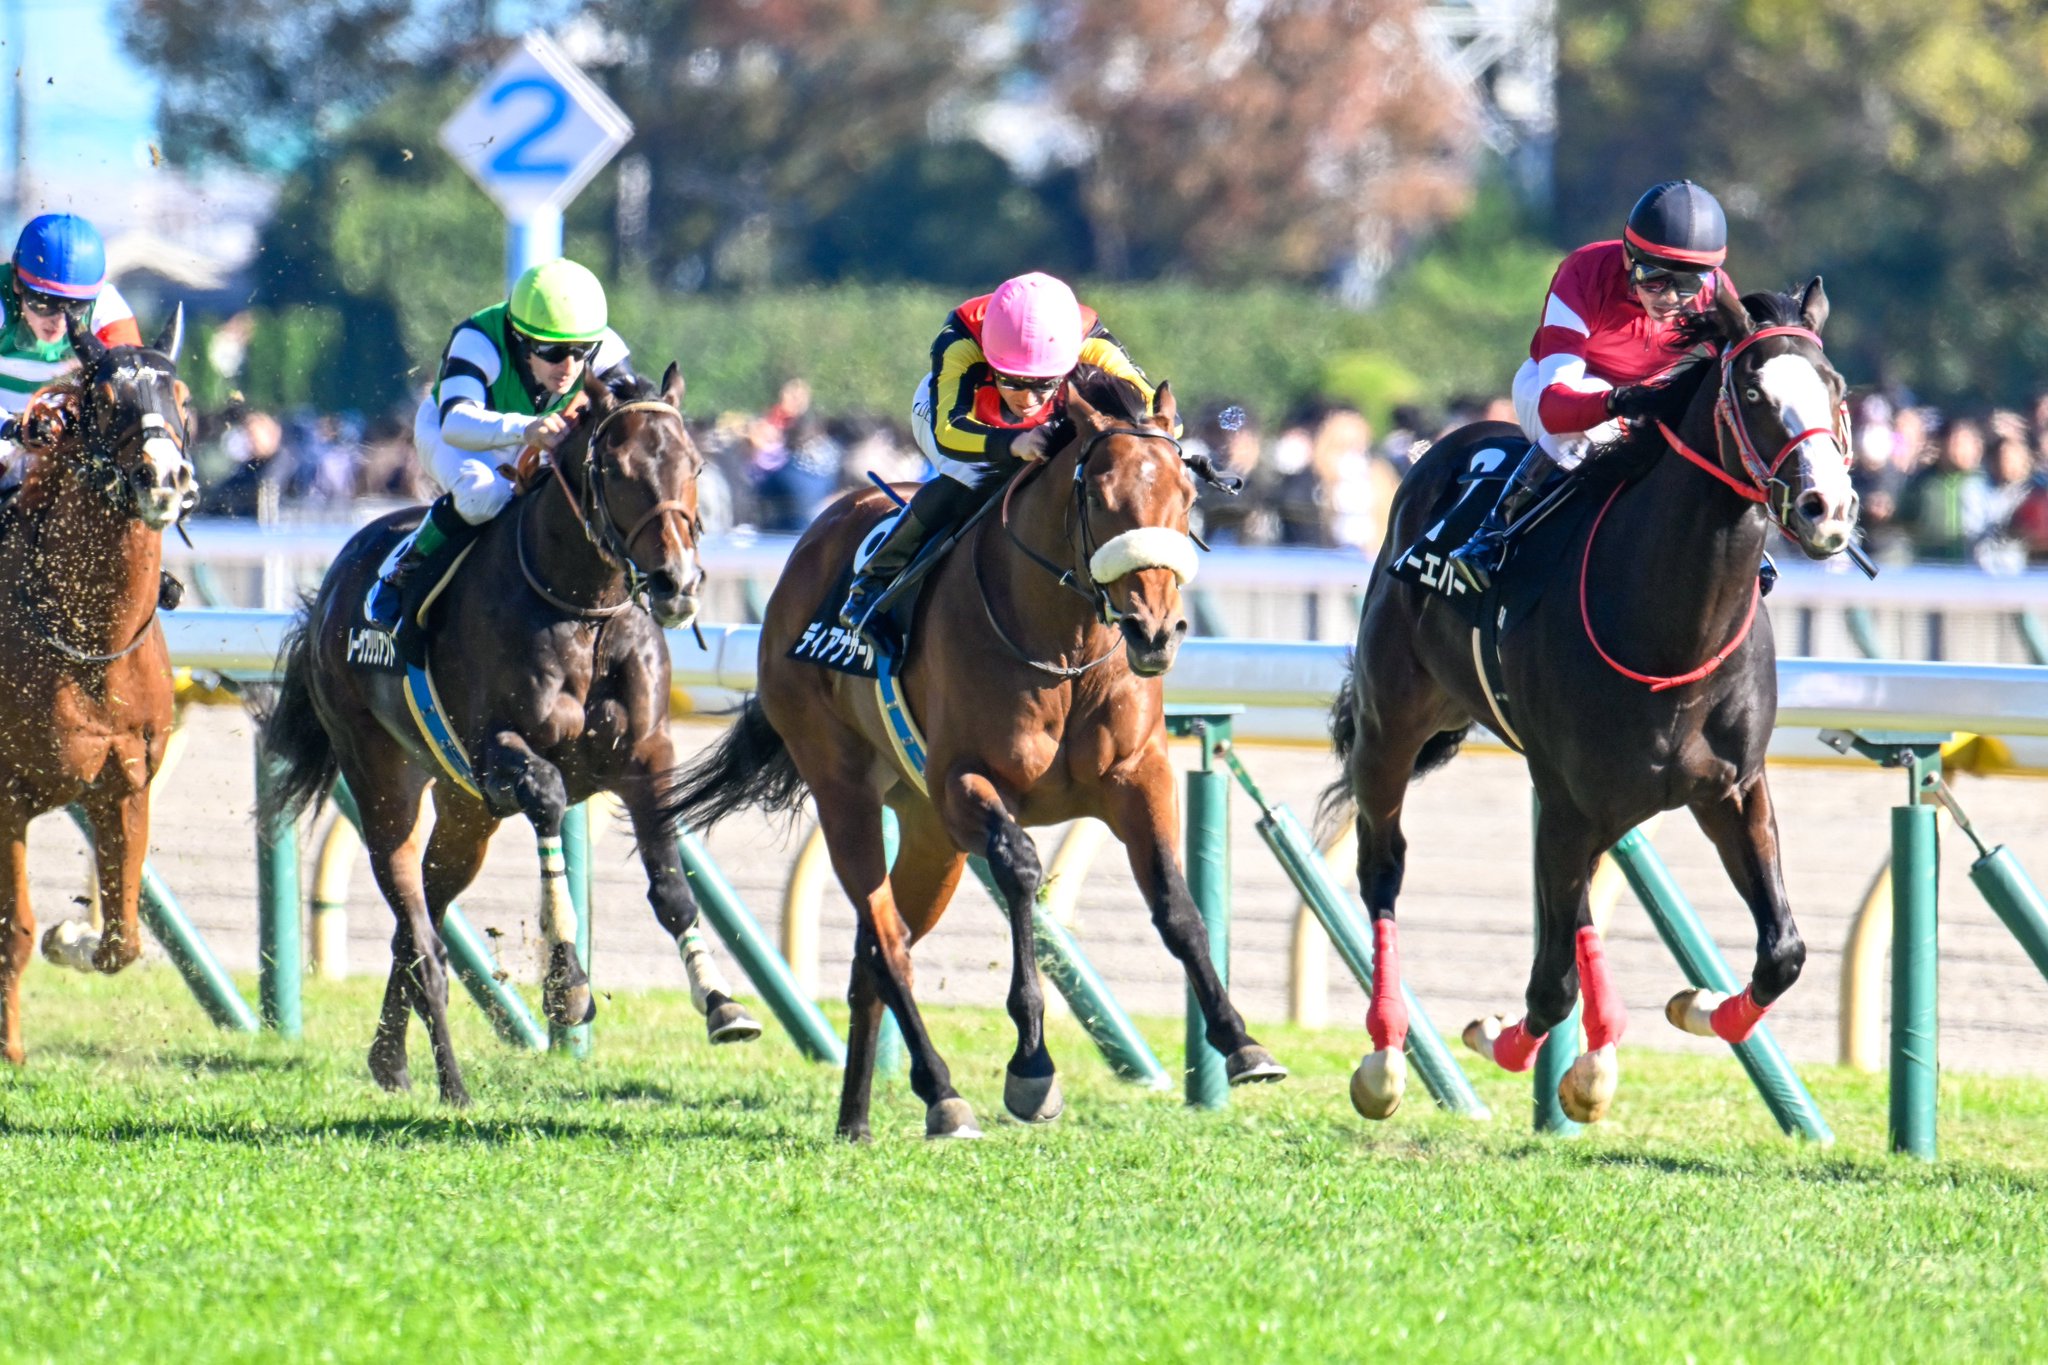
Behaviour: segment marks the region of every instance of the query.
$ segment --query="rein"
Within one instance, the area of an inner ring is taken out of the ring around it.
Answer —
[[[1053,578],[1057,586],[1069,590],[1090,604],[1093,617],[1105,626],[1115,627],[1121,619],[1105,588],[1094,579],[1086,567],[1097,549],[1085,505],[1085,470],[1096,446],[1109,437],[1121,435],[1167,441],[1185,462],[1185,454],[1178,439],[1156,429],[1111,426],[1095,433],[1076,457],[1072,486],[1073,497],[1066,516],[1069,532],[1077,515],[1081,529],[1081,565],[1064,568],[1024,542],[1010,523],[1011,500],[1018,488],[1038,475],[1043,463],[1013,479],[1003,494],[999,523],[1012,545]],[[979,557],[974,558],[976,585],[986,619],[1005,648],[1019,661],[1036,670],[1064,679],[1076,679],[1112,659],[1123,646],[1120,640],[1098,657],[1075,667],[1035,660],[1022,650],[996,618],[984,582]]]
[[[1821,348],[1820,336],[1804,326],[1778,325],[1755,329],[1721,357],[1721,380],[1714,407],[1715,459],[1709,459],[1686,442],[1661,418],[1656,428],[1673,451],[1747,501],[1764,506],[1781,533],[1791,536],[1783,524],[1790,511],[1792,488],[1778,476],[1791,453],[1810,437],[1834,435],[1845,454],[1850,448],[1846,405],[1839,407],[1834,430],[1811,428],[1794,434],[1768,462],[1761,457],[1742,420],[1735,396],[1734,360],[1749,345],[1771,336],[1797,336]],[[1730,642],[1700,666],[1683,674],[1662,676],[1640,673],[1620,663],[1599,643],[1590,618],[1587,587],[1592,550],[1600,525],[1624,486],[1617,483],[1593,521],[1582,556],[1578,590],[1580,616],[1587,641],[1608,667],[1658,693],[1710,677],[1746,641],[1753,627],[1762,594],[1761,584],[1753,581],[1749,609]],[[1725,468],[1725,443],[1732,440],[1749,481],[1737,478]]]

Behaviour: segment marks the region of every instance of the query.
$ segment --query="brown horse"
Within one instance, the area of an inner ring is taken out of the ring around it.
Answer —
[[[925,738],[928,761],[919,773],[892,746],[873,682],[787,658],[826,593],[891,504],[878,493],[851,494],[827,510],[799,540],[769,603],[760,636],[759,687],[726,737],[689,772],[681,807],[691,824],[708,824],[749,804],[787,812],[811,791],[835,870],[857,913],[850,1033],[838,1132],[849,1140],[868,1138],[871,1079],[883,1006],[893,1011],[911,1054],[911,1085],[925,1104],[928,1137],[979,1137],[973,1110],[957,1093],[913,1001],[910,946],[934,929],[971,853],[986,855],[1009,911],[1013,971],[1007,1004],[1018,1033],[1003,1092],[1006,1109],[1028,1123],[1056,1119],[1063,1105],[1042,1031],[1042,1001],[1033,950],[1034,899],[1043,873],[1026,826],[1096,816],[1119,836],[1166,945],[1183,964],[1232,1083],[1278,1079],[1286,1073],[1251,1037],[1222,987],[1175,853],[1176,785],[1167,752],[1160,680],[1186,631],[1180,589],[1195,567],[1186,521],[1196,492],[1177,442],[1174,397],[1163,383],[1153,412],[1135,387],[1086,369],[1065,400],[1076,437],[1056,455],[1012,478],[997,514],[981,518],[926,583],[901,676],[902,693]],[[900,819],[900,847],[893,869],[884,858],[883,805]]]
[[[586,1022],[596,1008],[575,944],[578,918],[566,886],[561,832],[568,807],[602,790],[617,792],[632,822],[654,912],[682,952],[693,995],[715,1043],[758,1037],[759,1027],[729,995],[696,925],[697,908],[681,866],[670,799],[675,761],[667,725],[670,663],[663,629],[692,621],[705,575],[697,559],[697,475],[703,465],[679,413],[684,383],[671,365],[658,394],[646,380],[586,381],[584,413],[536,482],[484,531],[431,607],[439,621],[427,654],[451,734],[471,763],[467,782],[444,770],[422,741],[389,640],[367,640],[360,608],[382,560],[422,513],[408,510],[373,522],[347,544],[283,645],[280,690],[264,722],[264,745],[280,771],[277,815],[288,818],[325,795],[338,772],[357,798],[373,872],[397,919],[391,972],[369,1064],[387,1090],[411,1086],[405,1053],[409,1005],[429,1027],[443,1100],[468,1102],[448,1033],[446,952],[438,931],[446,907],[477,875],[493,830],[508,816],[525,815],[535,830],[541,854],[545,1013],[559,1025]],[[429,786],[435,791],[431,834],[422,801]]]
[[[1528,533],[1502,586],[1500,659],[1506,702],[1497,708],[1475,670],[1475,631],[1434,591],[1391,576],[1389,556],[1411,547],[1442,514],[1462,473],[1497,464],[1517,431],[1500,423],[1465,427],[1436,442],[1402,483],[1385,548],[1369,583],[1352,671],[1339,696],[1331,727],[1346,771],[1329,796],[1356,807],[1359,884],[1374,924],[1379,966],[1367,1022],[1374,1049],[1355,1072],[1351,1096],[1362,1115],[1383,1119],[1401,1103],[1407,1018],[1399,992],[1394,913],[1406,855],[1399,821],[1410,780],[1449,759],[1475,718],[1520,741],[1541,806],[1536,831],[1538,932],[1522,1021],[1478,1020],[1465,1033],[1471,1047],[1509,1071],[1529,1068],[1544,1034],[1568,1016],[1584,984],[1587,1048],[1561,1081],[1558,1097],[1570,1118],[1587,1123],[1604,1116],[1619,1080],[1614,1051],[1625,1021],[1588,908],[1588,882],[1603,851],[1653,813],[1685,805],[1712,842],[1757,923],[1757,957],[1748,989],[1733,998],[1695,990],[1673,997],[1666,1015],[1685,1031],[1739,1043],[1798,977],[1806,954],[1786,899],[1764,759],[1776,712],[1775,656],[1769,616],[1759,609],[1758,560],[1776,529],[1817,560],[1851,548],[1857,513],[1839,412],[1844,383],[1820,349],[1829,304],[1817,278],[1800,294],[1724,295],[1689,326],[1688,341],[1719,348],[1718,360],[1690,365],[1663,387],[1661,410],[1625,440],[1588,458],[1583,501]]]
[[[24,448],[34,456],[0,521],[0,694],[6,709],[0,735],[0,985],[6,1060],[23,1061],[19,988],[36,929],[28,899],[27,826],[34,816],[76,802],[87,815],[108,919],[99,934],[78,920],[54,924],[44,940],[45,955],[64,965],[112,974],[132,962],[142,950],[137,901],[148,838],[148,793],[173,721],[173,683],[158,612],[163,531],[190,510],[198,498],[193,468],[186,451],[188,391],[175,372],[182,336],[182,309],[149,347],[107,347],[74,319],[70,337],[82,370],[37,396],[24,418]]]

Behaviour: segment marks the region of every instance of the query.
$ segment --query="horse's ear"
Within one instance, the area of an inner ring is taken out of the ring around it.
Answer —
[[[1065,386],[1065,410],[1073,421],[1093,431],[1100,431],[1106,425],[1100,412],[1083,398],[1077,385],[1070,382]]]
[[[611,406],[612,394],[608,385],[592,371],[586,368],[582,384],[582,392],[586,402],[593,410]]]
[[[1823,287],[1822,278],[1817,275],[1804,290],[1801,301],[1802,317],[1807,328],[1817,334],[1821,333],[1829,316],[1830,306]]]
[[[1176,400],[1171,391],[1169,381],[1162,380],[1156,391],[1154,405],[1155,424],[1170,433],[1176,431],[1179,425]]]
[[[108,348],[92,331],[85,320],[75,315],[67,315],[66,323],[68,336],[72,347],[87,372],[95,371],[107,353]]]
[[[680,411],[685,394],[686,384],[678,364],[672,361],[664,372],[661,384],[661,396],[663,400]]]
[[[182,346],[184,327],[183,306],[181,301],[175,308],[172,317],[150,345],[151,349],[163,355],[175,364]]]
[[[1724,286],[1716,289],[1714,306],[1724,339],[1728,343],[1740,342],[1754,330],[1754,323],[1740,297],[1732,285],[1727,283],[1724,275],[1722,279]]]

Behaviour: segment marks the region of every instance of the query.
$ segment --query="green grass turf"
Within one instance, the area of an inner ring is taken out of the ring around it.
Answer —
[[[875,1144],[855,1150],[831,1141],[837,1073],[802,1062],[775,1028],[751,1048],[711,1050],[682,995],[620,995],[602,1002],[596,1057],[587,1065],[510,1052],[463,1002],[456,1023],[477,1107],[459,1115],[437,1107],[420,1030],[414,1029],[414,1096],[376,1093],[362,1064],[379,984],[308,985],[304,1044],[216,1034],[161,967],[102,981],[36,967],[27,985],[28,1068],[0,1077],[0,1354],[11,1359],[372,1359],[1094,1360],[1355,1359],[1392,1350],[1432,1360],[2038,1358],[2048,1352],[2048,1084],[1951,1076],[1941,1090],[1943,1160],[1933,1168],[1885,1157],[1883,1080],[1817,1067],[1806,1074],[1841,1142],[1811,1150],[1779,1135],[1732,1060],[1624,1051],[1622,1093],[1610,1121],[1576,1141],[1532,1137],[1525,1080],[1473,1072],[1499,1118],[1480,1125],[1436,1114],[1413,1080],[1409,1108],[1381,1126],[1356,1119],[1343,1094],[1360,1039],[1351,1031],[1259,1030],[1296,1075],[1284,1085],[1237,1092],[1227,1112],[1200,1114],[1113,1081],[1069,1021],[1051,1029],[1067,1077],[1067,1117],[1039,1131],[995,1122],[1010,1025],[997,1012],[934,1011],[935,1034],[990,1134],[982,1144],[925,1144],[921,1107],[900,1081],[878,1096]],[[1177,1055],[1178,1022],[1147,1026],[1163,1059]]]

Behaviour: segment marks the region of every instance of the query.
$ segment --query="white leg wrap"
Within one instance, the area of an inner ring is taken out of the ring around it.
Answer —
[[[562,842],[559,837],[542,837],[538,840],[542,883],[541,925],[546,943],[575,942],[578,931],[577,911],[569,892]]]
[[[708,996],[714,992],[730,997],[733,993],[716,960],[701,925],[693,925],[678,938],[678,944],[689,982],[693,1005],[701,1015],[708,1012]]]
[[[93,958],[101,943],[101,935],[83,919],[67,919],[53,926],[44,936],[42,948],[45,958],[54,964],[85,972],[94,971]]]

